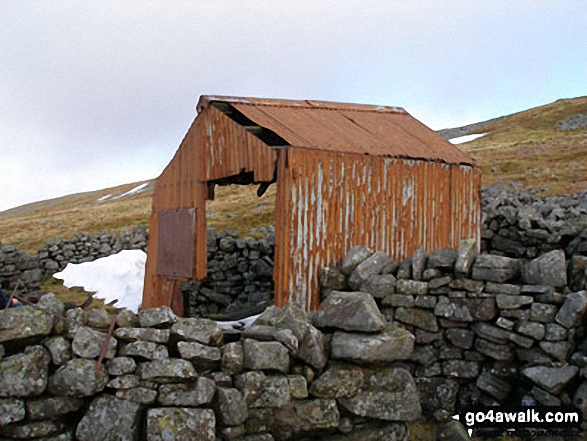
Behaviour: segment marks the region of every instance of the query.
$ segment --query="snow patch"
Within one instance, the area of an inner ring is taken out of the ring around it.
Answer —
[[[139,193],[148,185],[148,183],[144,183],[124,193],[115,196],[111,199],[117,199]]]
[[[467,135],[459,137],[449,139],[449,141],[453,144],[460,144],[472,141],[476,139],[484,136],[488,134],[489,133],[483,133],[481,134],[477,134]]]
[[[64,280],[65,287],[82,286],[86,291],[93,292],[95,298],[104,299],[106,304],[116,301],[115,308],[126,308],[136,313],[141,305],[146,261],[146,253],[141,250],[124,250],[115,254],[89,262],[74,264],[69,263],[63,271],[56,273],[53,277]]]
[[[112,198],[112,194],[108,194],[106,195],[101,197],[97,199],[97,202],[102,202],[110,198],[111,196]]]

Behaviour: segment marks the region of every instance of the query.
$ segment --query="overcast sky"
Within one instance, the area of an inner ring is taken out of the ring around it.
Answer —
[[[195,105],[200,95],[209,94],[327,100],[401,106],[433,129],[457,126],[519,111],[559,99],[587,95],[587,5],[584,0],[391,1],[363,0],[275,0],[105,1],[0,0],[0,210],[38,200],[157,177],[172,156],[196,114]]]

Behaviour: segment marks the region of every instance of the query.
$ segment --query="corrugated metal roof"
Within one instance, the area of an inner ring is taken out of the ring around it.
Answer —
[[[397,107],[314,101],[228,97],[222,96],[201,96],[197,107],[199,113],[211,103],[216,102],[228,103],[258,125],[274,132],[284,139],[293,147],[302,147],[328,151],[438,161],[455,164],[474,164],[473,159],[407,113],[404,109]]]

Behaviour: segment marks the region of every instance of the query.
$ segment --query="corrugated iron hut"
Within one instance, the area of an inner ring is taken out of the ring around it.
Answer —
[[[230,183],[276,185],[275,265],[274,270],[275,304],[281,307],[291,298],[310,311],[319,305],[319,276],[322,266],[340,264],[344,255],[352,246],[361,245],[386,252],[395,259],[405,258],[422,246],[429,250],[441,247],[458,247],[461,238],[480,238],[480,173],[471,158],[400,108],[327,102],[206,96],[201,96],[197,106],[198,114],[172,160],[157,180],[154,193],[143,300],[143,308],[168,305],[178,314],[183,314],[183,301],[179,288],[181,280],[205,278],[207,263],[205,201],[213,196],[214,185]]]

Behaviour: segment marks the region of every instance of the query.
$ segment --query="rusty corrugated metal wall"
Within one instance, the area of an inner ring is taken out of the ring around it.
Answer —
[[[319,272],[324,265],[339,265],[348,249],[356,245],[364,245],[373,249],[386,252],[395,259],[406,258],[422,245],[429,250],[441,247],[458,247],[461,238],[479,238],[480,207],[479,194],[480,173],[470,166],[349,154],[334,155],[319,151],[306,149],[289,149],[279,162],[276,216],[276,252],[275,261],[276,305],[281,306],[292,297],[307,309],[316,309],[319,304]]]
[[[200,280],[206,277],[207,264],[205,203],[208,195],[207,181],[223,178],[245,172],[253,172],[257,181],[272,181],[277,161],[277,152],[252,135],[213,107],[209,107],[193,123],[172,160],[157,180],[155,185],[150,222],[150,231],[143,298],[143,309],[163,305],[170,306],[179,314],[183,314],[183,301],[179,293],[179,286],[182,279],[165,278],[157,276],[157,254],[159,218],[159,211],[183,208],[196,208],[196,216],[194,270],[193,278]]]
[[[480,174],[469,157],[436,135],[401,109],[345,105],[333,110],[332,103],[300,101],[286,109],[271,100],[262,100],[261,112],[250,103],[240,102],[234,106],[254,122],[271,130],[290,143],[307,143],[278,150],[272,148],[213,106],[203,106],[174,157],[158,179],[155,186],[143,299],[143,308],[165,305],[172,307],[177,314],[183,314],[183,301],[179,293],[180,280],[157,276],[157,259],[159,216],[161,210],[196,208],[193,266],[193,278],[200,280],[205,277],[207,264],[205,203],[208,196],[208,181],[234,176],[242,172],[253,172],[255,182],[272,181],[277,167],[275,286],[276,292],[275,303],[280,306],[293,298],[308,309],[317,309],[319,300],[319,271],[325,265],[340,264],[345,253],[353,245],[363,245],[386,252],[396,259],[406,258],[420,245],[430,250],[440,247],[457,247],[461,238],[471,237],[480,240]],[[410,155],[426,159],[404,159]]]

